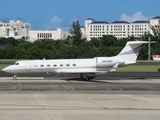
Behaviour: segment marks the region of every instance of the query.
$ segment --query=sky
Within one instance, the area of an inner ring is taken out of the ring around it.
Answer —
[[[78,20],[81,26],[84,26],[84,21],[88,18],[92,18],[96,20],[97,21],[105,21],[107,22],[120,21],[118,20],[132,22],[138,20],[151,20],[149,19],[156,16],[160,16],[160,0],[0,0],[0,21],[7,23],[11,20],[21,20],[24,22],[30,23],[32,27],[30,28],[33,30],[56,30],[57,28],[61,28],[65,30],[71,29],[71,25],[74,20]]]

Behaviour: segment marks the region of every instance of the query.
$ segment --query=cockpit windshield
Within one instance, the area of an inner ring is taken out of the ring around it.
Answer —
[[[17,62],[13,63],[13,65],[20,65],[18,64],[20,63]]]

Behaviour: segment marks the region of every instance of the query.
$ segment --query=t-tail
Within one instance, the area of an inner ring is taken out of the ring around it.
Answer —
[[[143,44],[146,44],[150,42],[147,41],[130,41],[126,43],[126,45],[122,50],[116,57],[116,59],[120,59],[119,60],[124,62],[125,65],[133,64],[136,63],[136,60]]]

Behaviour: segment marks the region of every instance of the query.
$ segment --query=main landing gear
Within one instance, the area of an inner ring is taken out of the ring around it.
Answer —
[[[84,80],[91,80],[95,78],[96,77],[95,74],[90,73],[92,74],[81,73],[80,76],[81,79]]]
[[[81,79],[84,80],[89,80],[89,76],[88,78],[87,74],[81,73],[80,76]]]

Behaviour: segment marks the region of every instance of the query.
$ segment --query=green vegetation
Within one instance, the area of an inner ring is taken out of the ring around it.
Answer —
[[[13,62],[18,61],[18,59],[0,59],[0,62]]]
[[[72,44],[69,37],[65,40],[54,40],[48,39],[38,40],[32,43],[27,41],[21,40],[15,40],[14,38],[10,38],[6,39],[7,38],[1,38],[0,41],[0,58],[5,59],[44,59],[42,58],[51,59],[61,59],[80,58],[92,58],[100,56],[113,56],[118,54],[122,49],[125,45],[127,41],[135,40],[136,38],[121,39],[119,40],[113,36],[109,35],[107,35],[100,38],[92,38],[89,42],[84,39],[81,40],[81,44],[80,42],[79,45]],[[147,45],[144,45],[142,50],[138,59],[145,60],[148,58],[147,51]],[[160,52],[160,46],[159,44],[155,46],[157,47],[152,46],[152,53],[156,52],[158,55]]]
[[[82,40],[81,38],[82,38],[81,28],[78,20],[75,21],[74,20],[71,26],[72,28],[71,27],[69,31],[71,35],[71,36],[69,40],[70,42],[71,43],[75,45],[77,45],[81,44]]]
[[[2,71],[2,69],[10,65],[8,64],[0,64],[0,71]]]
[[[117,70],[117,72],[157,72],[158,70],[159,67],[160,69],[160,65],[132,65],[124,67],[119,67]]]
[[[160,62],[160,60],[138,60],[135,62]]]

